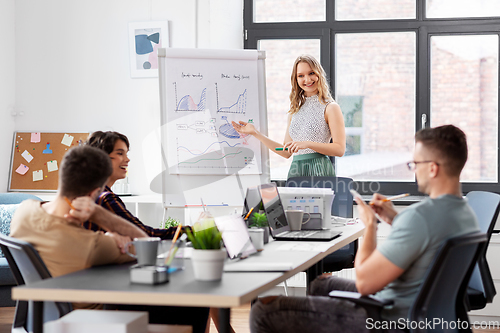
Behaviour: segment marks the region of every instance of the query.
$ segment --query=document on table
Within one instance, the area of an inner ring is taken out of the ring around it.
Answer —
[[[328,243],[318,242],[317,243],[309,242],[293,243],[289,242],[291,243],[285,243],[279,246],[276,250],[279,251],[303,251],[320,252],[324,252],[328,250],[331,246],[332,245]]]
[[[293,267],[292,263],[280,262],[248,262],[244,260],[233,262],[226,262],[224,266],[224,272],[284,272],[292,269]]]

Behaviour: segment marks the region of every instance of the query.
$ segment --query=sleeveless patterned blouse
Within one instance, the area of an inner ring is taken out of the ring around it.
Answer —
[[[331,138],[330,128],[329,127],[325,120],[325,114],[326,106],[319,101],[318,94],[310,97],[306,97],[306,100],[298,112],[293,115],[290,123],[289,132],[290,137],[295,141],[311,141],[321,143],[329,143]],[[307,148],[308,149],[303,149],[293,155],[298,155],[314,153],[316,152],[314,150]]]

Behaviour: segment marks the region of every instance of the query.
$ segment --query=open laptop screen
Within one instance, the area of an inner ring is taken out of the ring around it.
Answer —
[[[263,184],[259,186],[259,190],[261,198],[267,218],[271,231],[271,233],[273,236],[282,232],[290,230],[289,226],[287,222],[284,210],[279,196],[277,188],[275,183],[271,183],[269,184]]]

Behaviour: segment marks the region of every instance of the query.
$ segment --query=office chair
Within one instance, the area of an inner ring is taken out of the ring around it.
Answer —
[[[351,178],[339,177],[292,177],[287,180],[285,187],[301,187],[324,188],[331,188],[335,194],[331,209],[331,215],[349,218],[353,218],[353,198],[351,192],[353,180]],[[358,246],[358,241],[356,240],[324,258],[322,272],[317,272],[320,274],[324,272],[332,272],[339,271],[346,268],[354,268],[354,260]]]
[[[500,210],[500,195],[495,193],[480,191],[472,191],[466,195],[469,204],[476,215],[479,223],[480,230],[487,235],[487,242],[482,252],[479,254],[478,261],[475,267],[468,285],[467,294],[468,310],[476,310],[484,308],[487,303],[492,303],[493,299],[496,294],[496,290],[494,284],[486,257],[487,249],[491,238],[492,232],[498,217]]]
[[[17,204],[19,204],[23,201],[28,199],[41,200],[41,199],[33,195],[26,193],[0,193],[0,233],[9,234],[11,220],[14,213],[17,208]],[[11,299],[11,288],[16,285],[16,282],[9,267],[7,260],[0,255],[0,307],[9,306],[15,306],[16,302]]]
[[[18,286],[39,281],[44,279],[51,278],[51,275],[38,253],[31,244],[5,235],[0,235],[0,247],[5,255]],[[27,332],[32,332],[32,323],[31,316],[27,315],[32,312],[32,302],[17,301],[14,321],[12,327],[12,332],[19,332],[23,330]],[[72,306],[70,303],[54,302],[44,302],[44,315],[43,322],[57,319],[72,311]]]
[[[466,310],[465,297],[467,286],[475,264],[479,255],[486,245],[487,241],[487,235],[481,232],[474,232],[446,240],[437,253],[426,273],[417,295],[409,311],[408,318],[410,322],[433,322],[434,318],[439,318],[442,322],[455,323],[459,321],[469,323],[465,331],[472,332]],[[371,296],[362,296],[356,292],[332,291],[330,297],[352,301],[366,309],[368,317],[380,321],[381,317],[380,313],[383,308],[393,304],[393,300],[384,300]],[[445,327],[445,325],[432,327],[432,332],[458,332],[466,324]],[[410,327],[410,332],[427,332],[425,324],[420,327]]]

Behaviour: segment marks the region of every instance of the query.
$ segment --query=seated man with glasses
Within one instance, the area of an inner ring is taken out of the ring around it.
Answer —
[[[252,332],[334,332],[340,331],[359,332],[367,332],[373,323],[367,319],[365,310],[347,301],[326,297],[331,290],[357,291],[364,295],[373,294],[379,297],[394,300],[394,306],[382,313],[383,319],[390,322],[395,331],[404,330],[409,309],[414,300],[427,269],[441,245],[448,238],[479,230],[478,224],[474,214],[462,196],[460,181],[460,174],[466,162],[468,153],[465,133],[451,124],[439,127],[422,130],[416,133],[415,140],[414,161],[408,163],[409,169],[415,171],[419,191],[430,196],[398,213],[391,202],[384,201],[385,197],[375,193],[372,200],[373,205],[368,205],[360,199],[356,198],[360,218],[366,226],[363,238],[355,258],[356,280],[349,280],[328,276],[321,276],[312,283],[309,297],[271,297],[263,298],[252,306],[250,322]],[[377,246],[377,220],[375,213],[393,227],[385,242]]]

